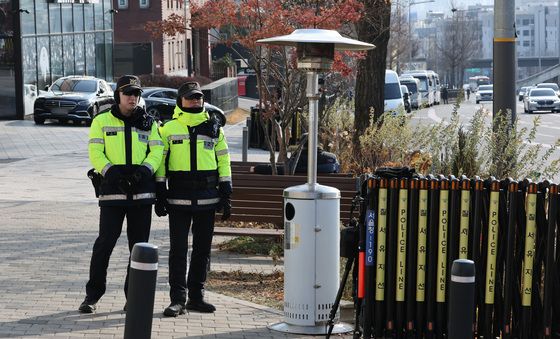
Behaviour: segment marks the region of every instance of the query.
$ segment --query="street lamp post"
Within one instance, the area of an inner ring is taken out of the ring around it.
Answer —
[[[340,250],[339,246],[340,238],[339,228],[340,218],[340,191],[335,188],[317,184],[317,157],[318,103],[319,95],[318,72],[329,71],[333,63],[335,50],[365,50],[374,48],[374,45],[342,37],[337,31],[320,29],[299,29],[288,35],[258,40],[258,43],[286,46],[295,46],[297,54],[297,68],[307,72],[307,84],[306,93],[309,100],[308,171],[307,184],[290,187],[284,190],[284,230],[285,234],[284,245],[284,322],[270,325],[271,329],[282,332],[306,334],[325,334],[331,308],[324,305],[333,305],[336,298],[340,279],[339,264]],[[351,327],[344,324],[336,324],[332,333],[341,333],[350,331]]]
[[[412,49],[411,24],[411,6],[413,5],[425,3],[430,3],[436,1],[434,0],[426,0],[416,1],[410,0],[408,4],[408,34],[409,44],[408,48],[409,50],[408,63],[407,68],[410,67],[410,63],[412,62]]]

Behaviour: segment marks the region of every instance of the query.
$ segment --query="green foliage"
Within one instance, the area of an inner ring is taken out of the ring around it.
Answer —
[[[374,171],[377,167],[388,166],[406,166],[413,167],[421,174],[438,174],[473,177],[477,175],[483,177],[493,176],[499,179],[510,177],[517,179],[529,178],[534,180],[551,179],[560,174],[560,159],[553,159],[554,154],[560,144],[560,138],[550,147],[535,143],[536,132],[540,122],[539,117],[535,118],[531,128],[520,127],[517,120],[511,123],[511,114],[500,114],[496,120],[492,122],[491,113],[480,108],[467,123],[461,122],[458,112],[462,98],[459,98],[453,109],[450,121],[444,120],[437,124],[411,123],[411,116],[403,114],[383,114],[381,122],[370,121],[370,125],[359,138],[361,152],[356,156],[352,143],[351,108],[342,104],[334,105],[327,119],[321,121],[321,127],[323,143],[329,145],[329,150],[338,155],[343,171],[357,174]]]
[[[215,66],[230,67],[235,66],[236,64],[230,53],[226,53],[222,58],[215,60],[213,62]]]

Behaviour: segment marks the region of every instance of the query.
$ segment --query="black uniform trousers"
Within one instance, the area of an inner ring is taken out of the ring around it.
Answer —
[[[189,211],[171,208],[169,212],[170,244],[169,261],[169,272],[170,298],[172,303],[179,303],[184,305],[186,301],[186,292],[188,288],[188,298],[194,300],[202,300],[203,296],[204,284],[206,280],[208,263],[210,258],[211,244],[213,236],[215,213],[215,209],[196,211]],[[188,242],[188,234],[192,223],[192,251],[189,266],[188,277],[186,279]]]
[[[144,205],[126,206],[100,206],[100,213],[99,234],[94,244],[90,267],[90,275],[88,283],[86,285],[86,292],[88,299],[95,301],[99,300],[104,294],[106,290],[106,284],[107,270],[110,257],[117,241],[121,233],[124,219],[126,215],[127,221],[127,233],[129,252],[131,252],[134,245],[139,242],[148,242],[151,224],[152,210],[152,204],[142,204]],[[125,296],[127,295],[128,285],[128,274],[130,267],[130,254],[129,257],[127,271],[124,287]]]

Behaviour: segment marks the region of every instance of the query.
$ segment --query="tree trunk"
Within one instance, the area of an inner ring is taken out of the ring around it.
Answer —
[[[387,52],[387,47],[390,36],[390,24],[391,2],[388,0],[362,0],[365,12],[363,16],[357,24],[358,40],[374,44],[377,48],[367,51],[366,58],[359,61],[356,81],[355,98],[355,115],[354,126],[356,133],[354,133],[354,147],[359,149],[359,144],[358,139],[369,125],[370,119],[370,114],[373,113],[375,121],[378,121],[384,110],[384,86]]]

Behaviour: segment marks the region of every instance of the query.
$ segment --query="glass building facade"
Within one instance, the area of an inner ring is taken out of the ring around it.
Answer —
[[[111,0],[98,0],[92,1],[80,0],[4,0],[8,2],[0,3],[0,8],[7,7],[12,14],[6,22],[8,28],[4,29],[5,24],[0,23],[0,118],[21,119],[24,115],[33,113],[33,103],[37,95],[58,78],[68,75],[89,75],[112,81],[113,17]]]

